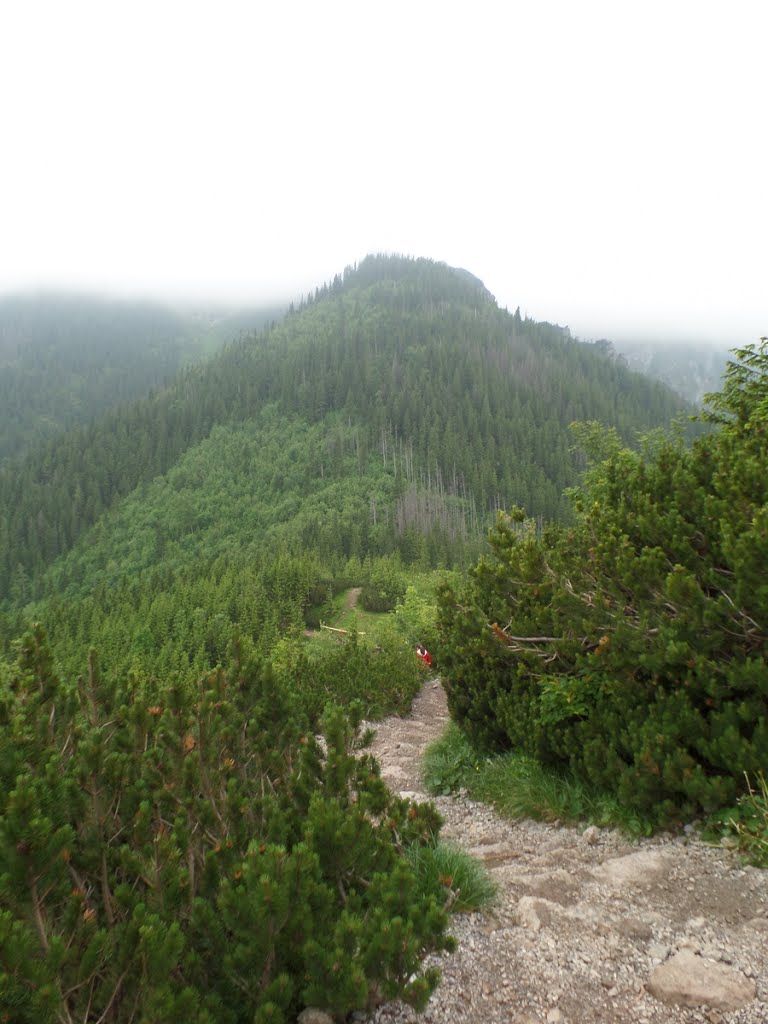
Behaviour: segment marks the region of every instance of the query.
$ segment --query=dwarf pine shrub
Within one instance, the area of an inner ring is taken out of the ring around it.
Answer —
[[[727,370],[722,394],[710,396],[707,418],[715,428],[686,447],[677,437],[651,437],[639,453],[603,444],[604,458],[588,472],[582,488],[573,494],[574,524],[537,533],[518,529],[512,516],[501,516],[491,536],[491,555],[480,560],[464,586],[442,589],[440,603],[442,669],[452,715],[473,742],[490,750],[515,749],[613,794],[629,809],[666,823],[733,804],[746,784],[768,761],[768,439],[768,342],[743,350]],[[594,440],[595,427],[582,428],[582,441]]]
[[[358,749],[359,708],[351,715],[329,705],[322,718],[323,746],[308,729],[304,712],[265,666],[246,662],[235,649],[229,668],[171,684],[134,676],[106,685],[94,654],[84,677],[69,685],[56,677],[43,631],[38,626],[21,641],[18,662],[0,689],[0,1018],[33,1024],[65,1020],[189,1022],[199,1024],[292,1021],[308,1002],[341,1016],[396,996],[423,1006],[437,979],[419,966],[426,952],[450,946],[445,905],[419,882],[407,856],[412,847],[433,843],[440,823],[433,808],[397,798],[386,789],[373,758]]]

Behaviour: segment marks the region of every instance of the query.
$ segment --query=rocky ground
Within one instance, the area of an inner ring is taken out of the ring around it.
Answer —
[[[444,819],[443,837],[460,844],[485,863],[500,887],[496,904],[486,912],[455,916],[453,929],[459,943],[457,952],[430,958],[442,970],[442,981],[421,1016],[399,1003],[382,1006],[367,1019],[372,1024],[598,1024],[768,1024],[768,871],[743,866],[732,851],[703,844],[693,834],[632,841],[611,830],[575,828],[526,821],[506,822],[485,806],[462,797],[434,799]],[[409,717],[380,722],[373,747],[389,786],[400,793],[426,800],[419,771],[421,753],[448,723],[445,695],[438,681],[427,682]]]

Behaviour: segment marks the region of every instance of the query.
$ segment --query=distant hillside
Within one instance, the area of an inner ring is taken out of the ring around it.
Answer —
[[[170,382],[185,364],[200,360],[226,343],[282,314],[275,309],[233,312],[176,311],[146,302],[112,300],[61,294],[38,294],[0,298],[0,460],[20,454],[33,445],[49,439],[72,426],[99,416],[115,405],[134,400]]]
[[[670,343],[665,345],[632,343],[613,343],[604,341],[596,343],[608,352],[614,351],[619,359],[624,361],[630,369],[643,373],[663,382],[692,404],[701,405],[705,394],[719,391],[727,362],[730,357],[729,350],[691,343]]]
[[[590,346],[573,341],[562,329],[507,313],[473,275],[427,260],[372,256],[317,290],[278,323],[231,345],[203,364],[186,368],[165,388],[47,442],[0,472],[0,577],[8,591],[35,593],[35,579],[79,541],[94,545],[91,527],[132,492],[166,475],[217,427],[228,432],[254,422],[270,441],[243,454],[242,445],[225,442],[217,459],[236,459],[230,467],[246,505],[263,506],[266,494],[259,452],[276,446],[268,506],[279,506],[282,486],[293,498],[280,515],[285,525],[297,515],[295,531],[282,530],[283,541],[363,556],[399,549],[404,558],[426,557],[417,540],[438,530],[453,536],[480,535],[493,508],[519,504],[531,514],[553,519],[566,513],[561,491],[577,479],[568,427],[572,420],[598,420],[614,426],[631,443],[637,431],[668,422],[684,405],[667,389],[631,371]],[[199,558],[194,539],[204,522],[237,538],[240,522],[227,519],[228,495],[217,501],[211,488],[218,475],[198,469],[183,514],[166,530],[162,511],[155,516],[161,549],[170,536]],[[313,532],[301,507],[318,486],[332,484],[337,505],[326,504]],[[368,500],[344,506],[361,476],[369,476]],[[295,472],[279,460],[295,450]],[[302,424],[309,446],[301,450]]]

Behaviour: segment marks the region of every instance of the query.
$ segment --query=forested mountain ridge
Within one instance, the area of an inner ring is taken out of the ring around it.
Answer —
[[[438,975],[420,963],[427,952],[449,946],[447,908],[468,889],[439,858],[439,822],[432,807],[388,792],[358,730],[362,721],[406,711],[424,678],[413,644],[422,639],[442,658],[433,586],[460,578],[455,568],[475,560],[494,509],[515,503],[548,520],[562,514],[561,489],[576,479],[570,420],[603,420],[630,442],[637,430],[664,424],[683,406],[672,394],[555,328],[502,311],[476,277],[426,260],[371,257],[295,305],[283,320],[184,370],[165,387],[50,439],[0,468],[0,874],[5,879],[0,920],[6,939],[0,966],[0,1017],[38,1023],[91,1018],[118,1024],[144,1018],[223,1024],[294,1021],[304,1006],[326,1007],[337,1020],[397,997],[423,1008]],[[359,587],[359,608],[344,634],[310,628],[335,623],[348,587]]]
[[[0,461],[11,458],[73,426],[102,415],[113,406],[138,399],[170,383],[183,366],[197,362],[246,330],[250,331],[285,312],[274,308],[241,311],[173,309],[155,303],[52,293],[0,297]]]
[[[168,387],[49,441],[0,471],[0,574],[6,596],[19,569],[32,580],[67,551],[99,517],[134,490],[167,473],[185,452],[206,439],[215,425],[231,427],[254,419],[267,407],[294,423],[325,424],[326,436],[307,472],[320,478],[345,476],[344,460],[351,458],[358,474],[371,458],[400,481],[399,498],[410,487],[410,500],[399,502],[400,527],[417,526],[427,493],[442,499],[452,494],[473,506],[478,521],[486,510],[518,503],[534,515],[555,518],[564,512],[562,492],[575,478],[568,424],[573,420],[599,420],[615,426],[624,440],[633,441],[635,431],[666,423],[684,407],[672,393],[572,339],[562,329],[507,313],[473,275],[426,260],[369,256],[294,307],[283,321],[229,346],[206,363],[183,370]],[[377,523],[383,510],[374,507],[365,513]]]

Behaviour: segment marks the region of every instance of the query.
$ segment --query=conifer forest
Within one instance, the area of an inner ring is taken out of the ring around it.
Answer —
[[[502,309],[474,275],[426,259],[373,255],[291,304],[218,319],[146,304],[57,297],[0,300],[0,1018],[17,1024],[290,1023],[305,1006],[323,1007],[339,1021],[396,996],[422,1008],[438,979],[424,955],[451,946],[446,881],[418,874],[411,852],[441,842],[435,808],[392,795],[367,749],[369,721],[407,711],[425,676],[413,645],[426,642],[448,696],[452,718],[480,754],[516,750],[615,796],[654,827],[674,828],[735,805],[768,761],[768,350],[764,339],[732,353],[719,389],[694,408],[664,383],[632,370],[610,345],[582,343],[563,328]]]

